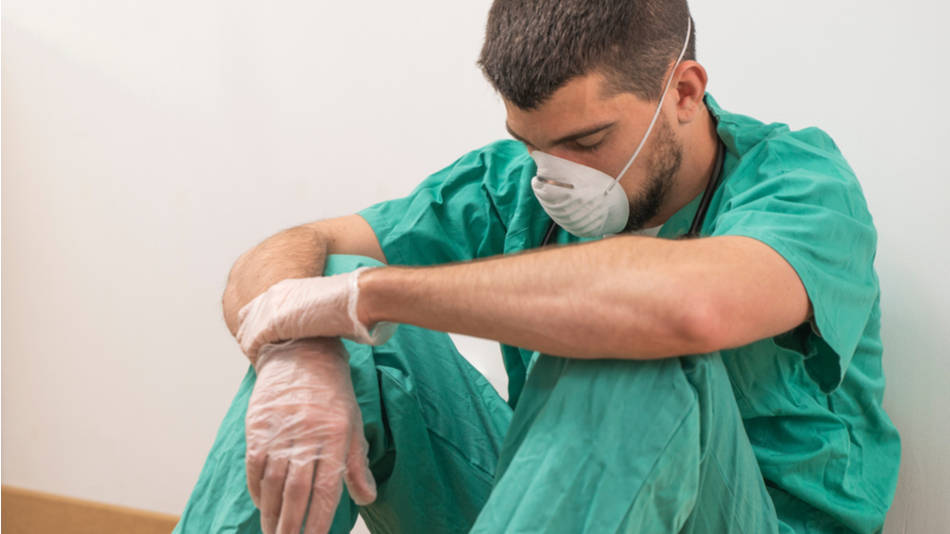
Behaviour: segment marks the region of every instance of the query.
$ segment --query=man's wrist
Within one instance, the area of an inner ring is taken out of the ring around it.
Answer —
[[[258,373],[265,362],[275,357],[279,357],[293,350],[295,358],[312,357],[323,357],[327,355],[334,355],[349,362],[349,353],[343,346],[339,337],[311,337],[288,340],[265,344],[258,353],[258,358],[252,363]]]
[[[376,324],[383,321],[392,321],[394,318],[387,317],[385,311],[385,302],[388,287],[391,287],[400,269],[393,267],[386,266],[368,269],[362,272],[358,279],[358,294],[356,315],[358,319],[366,328],[370,329]]]

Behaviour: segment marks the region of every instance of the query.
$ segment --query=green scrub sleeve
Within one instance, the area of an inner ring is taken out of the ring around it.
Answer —
[[[720,208],[710,235],[740,235],[757,239],[777,251],[794,269],[803,283],[813,308],[814,316],[801,350],[807,372],[826,394],[838,387],[862,337],[880,290],[873,267],[877,236],[858,181],[830,138],[818,129],[811,128],[765,141],[760,148],[745,155],[722,184]]]
[[[357,213],[372,226],[389,265],[430,265],[469,260],[503,253],[506,235],[516,202],[518,183],[525,171],[525,150],[516,143],[500,141],[466,154],[445,168],[429,176],[406,197],[378,203]]]

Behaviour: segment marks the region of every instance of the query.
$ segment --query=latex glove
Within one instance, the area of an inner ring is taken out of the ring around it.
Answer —
[[[368,466],[368,444],[363,433],[363,424],[350,377],[349,356],[339,339],[313,338],[263,346],[257,364],[257,378],[246,413],[246,464],[249,493],[254,503],[260,509],[263,534],[298,534],[309,503],[305,534],[323,534],[328,531],[341,496],[343,480],[353,500],[362,506],[376,499],[376,485]]]
[[[391,323],[379,323],[371,329],[361,323],[357,316],[357,306],[359,295],[358,277],[369,267],[364,267],[349,273],[325,277],[285,279],[275,284],[239,310],[240,325],[236,337],[244,352],[252,362],[256,360],[258,349],[265,344],[292,339],[312,337],[344,337],[361,343],[375,345],[382,344],[391,337],[396,325]]]

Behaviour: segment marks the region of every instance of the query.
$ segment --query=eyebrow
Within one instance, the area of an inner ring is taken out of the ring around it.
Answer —
[[[551,145],[558,145],[586,137],[595,134],[616,124],[617,121],[613,121],[608,123],[597,125],[562,137],[554,141]],[[507,131],[513,138],[526,144],[530,144],[524,139],[512,130],[506,121],[505,126]]]

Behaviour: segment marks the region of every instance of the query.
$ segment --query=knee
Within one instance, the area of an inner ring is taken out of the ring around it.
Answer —
[[[384,266],[384,264],[377,260],[366,256],[335,254],[327,255],[324,271],[324,276],[339,274],[350,272],[362,267],[373,267]]]
[[[677,359],[641,361],[625,360],[593,360],[556,358],[543,355],[535,362],[523,395],[541,397],[545,404],[553,403],[567,407],[576,407],[579,411],[578,418],[585,412],[595,420],[623,412],[630,408],[647,411],[664,409],[681,414],[693,408],[697,400],[695,392]]]

